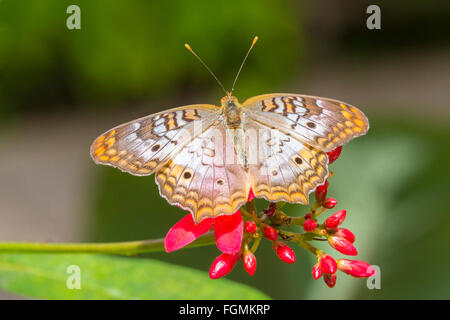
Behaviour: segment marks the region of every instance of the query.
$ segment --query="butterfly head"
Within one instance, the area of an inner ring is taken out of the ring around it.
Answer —
[[[237,106],[240,106],[238,99],[234,96],[233,96],[229,93],[221,99],[221,106],[224,108],[229,107],[229,108]]]

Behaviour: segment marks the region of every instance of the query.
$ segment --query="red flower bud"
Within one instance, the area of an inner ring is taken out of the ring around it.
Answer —
[[[343,238],[342,238],[335,236],[330,236],[332,237],[328,237],[328,241],[331,246],[338,251],[344,254],[353,256],[358,254],[356,249],[351,242]]]
[[[336,275],[335,273],[333,274],[325,274],[324,276],[324,280],[328,287],[333,288],[335,286],[336,282]]]
[[[346,216],[346,210],[339,210],[333,214],[328,218],[327,218],[325,222],[325,226],[330,229],[334,229],[344,221]]]
[[[220,278],[226,275],[232,270],[236,263],[239,257],[239,254],[224,254],[226,253],[222,254],[216,258],[211,266],[209,271],[209,275],[211,279],[215,279]]]
[[[346,239],[347,240],[351,243],[354,243],[355,239],[355,237],[353,233],[348,229],[344,228],[338,228],[336,234],[335,232],[335,236]]]
[[[335,161],[339,158],[340,155],[342,150],[342,146],[340,146],[327,153],[329,160],[329,164],[333,163]]]
[[[329,255],[327,254],[325,254],[321,256],[320,261],[319,261],[322,272],[328,274],[332,274],[336,272],[337,270],[337,264],[335,260]]]
[[[315,230],[317,226],[317,222],[311,219],[307,219],[303,224],[303,229],[307,232],[311,232]]]
[[[337,200],[333,198],[326,198],[323,203],[322,206],[328,209],[330,209],[334,208],[337,204]]]
[[[266,225],[263,228],[263,235],[268,239],[273,241],[277,240],[278,236],[277,232],[273,227]]]
[[[244,230],[248,233],[253,233],[257,231],[257,226],[255,222],[253,221],[248,221],[245,223]]]
[[[243,262],[245,270],[249,273],[249,275],[253,276],[256,270],[256,259],[254,255],[251,251],[246,251],[243,255]]]
[[[306,219],[304,220],[311,219],[311,215],[312,214],[308,213],[306,214],[305,214],[304,218]]]
[[[360,260],[352,260],[342,259],[337,262],[339,270],[340,270],[352,276],[357,277],[369,277],[375,274],[375,269],[365,262]]]
[[[288,264],[294,263],[296,259],[294,251],[288,246],[282,242],[278,241],[277,241],[273,243],[273,248],[276,253],[280,259],[286,263],[290,263]]]
[[[317,187],[315,193],[316,200],[319,202],[323,202],[325,200],[327,193],[328,185],[328,181],[326,180],[324,184]]]
[[[320,266],[319,263],[317,263],[313,266],[312,270],[312,274],[315,280],[319,279],[322,275],[322,271]]]
[[[269,217],[273,216],[274,212],[275,214],[276,208],[276,203],[274,202],[272,202],[268,205],[270,206],[266,209],[263,209],[263,212],[269,216]]]
[[[253,191],[250,187],[250,189],[248,197],[247,202],[250,202],[255,199],[255,196]]]

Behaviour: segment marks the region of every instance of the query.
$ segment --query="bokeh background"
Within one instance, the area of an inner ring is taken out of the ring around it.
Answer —
[[[340,200],[337,209],[349,210],[345,226],[354,231],[360,258],[381,267],[381,289],[368,290],[366,281],[339,274],[336,288],[329,290],[322,281],[314,281],[310,273],[315,258],[300,248],[296,248],[297,262],[291,266],[280,262],[266,242],[257,253],[258,267],[254,277],[249,277],[240,265],[229,275],[230,279],[250,285],[277,299],[450,299],[450,213],[448,208],[450,143],[450,5],[442,1],[281,1],[277,0],[217,1],[130,1],[2,0],[0,8],[0,241],[113,241],[161,238],[184,213],[160,198],[153,177],[134,177],[112,168],[93,165],[89,155],[89,145],[99,134],[118,124],[171,107],[195,103],[218,103],[223,93],[208,73],[182,46],[188,41],[227,86],[229,87],[254,34],[260,38],[241,74],[235,93],[242,101],[251,96],[273,92],[294,92],[335,98],[356,105],[368,115],[371,125],[369,133],[344,147],[342,156],[333,166],[335,175],[330,181],[330,195]],[[213,246],[150,255],[143,256],[206,271],[219,251]],[[368,4],[378,4],[381,9],[381,30],[366,29]],[[81,7],[81,30],[68,30],[66,8],[73,3]],[[288,205],[287,212],[293,215],[304,214],[303,206]],[[24,298],[3,291],[1,298]]]

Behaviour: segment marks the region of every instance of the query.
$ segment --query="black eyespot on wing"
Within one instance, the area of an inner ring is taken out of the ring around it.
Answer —
[[[186,179],[190,179],[192,176],[193,175],[189,172],[185,172],[183,175],[183,178]]]
[[[316,124],[312,122],[307,122],[306,124],[308,127],[314,129],[312,128],[316,128]]]
[[[155,145],[151,148],[152,153],[153,152],[155,152],[159,150],[160,149],[160,145],[158,144],[157,144]]]

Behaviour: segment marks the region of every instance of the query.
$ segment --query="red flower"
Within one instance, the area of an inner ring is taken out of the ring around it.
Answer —
[[[319,279],[322,275],[322,270],[319,264],[320,263],[316,263],[313,267],[312,270],[312,274],[315,280]]]
[[[209,275],[211,279],[216,279],[222,277],[226,275],[232,270],[236,263],[239,257],[239,254],[227,254],[223,253],[215,259],[209,270]]]
[[[239,210],[237,212],[231,215],[225,215],[214,218],[205,218],[198,224],[195,223],[191,214],[189,214],[184,217],[171,228],[165,237],[164,244],[166,252],[171,252],[179,249],[187,245],[195,240],[202,235],[206,233],[213,228],[215,233],[217,247],[224,253],[232,254],[238,252],[241,246],[243,231],[243,223],[241,213]]]
[[[250,187],[250,189],[248,197],[247,202],[250,202],[255,199],[255,196],[253,191]]]
[[[328,241],[331,246],[338,251],[344,254],[353,256],[358,254],[356,249],[351,242],[343,238],[342,238],[335,236],[330,236],[332,237],[328,237]]]
[[[226,215],[220,216],[215,218],[215,222],[214,229],[216,240],[217,247],[224,253],[235,253],[239,251],[241,247],[242,240],[243,234],[243,223],[241,213],[239,210],[235,214],[231,215]]]
[[[328,184],[328,179],[327,181],[326,179],[324,184],[317,187],[315,193],[316,200],[321,203],[322,202],[325,200],[327,194]]]
[[[334,274],[337,270],[337,264],[335,260],[330,255],[326,254],[325,254],[321,256],[320,261],[320,266],[323,273],[328,274]]]
[[[286,263],[290,264],[294,263],[296,259],[294,251],[288,246],[284,243],[280,241],[274,241],[273,244],[273,248],[276,253],[280,259]]]
[[[331,209],[335,207],[337,204],[337,200],[333,198],[329,197],[331,198],[326,198],[323,203],[323,207],[328,208],[326,209]]]
[[[252,252],[248,250],[248,251],[245,252],[242,257],[245,270],[249,273],[249,275],[253,276],[256,270],[256,258]]]
[[[324,274],[324,280],[328,287],[333,288],[335,286],[336,282],[336,274],[334,273],[332,274]]]
[[[224,253],[231,254],[237,253],[240,250],[243,236],[243,222],[241,213],[238,209],[233,215],[222,215],[215,218],[205,218],[197,224],[195,224],[192,214],[188,214],[175,224],[168,232],[164,240],[164,244],[166,252],[170,252],[175,251],[187,245],[195,240],[202,235],[214,228],[217,247]],[[254,195],[251,189],[248,199],[254,199]]]
[[[251,234],[256,232],[257,230],[257,226],[255,222],[253,221],[247,221],[244,226],[244,229],[246,232]]]
[[[355,277],[369,277],[375,274],[375,269],[365,262],[360,260],[352,260],[342,259],[337,261],[338,269],[346,273]]]
[[[304,223],[303,224],[303,229],[307,232],[311,232],[315,230],[318,224],[317,223],[317,222],[311,219],[306,219]]]
[[[278,236],[277,231],[272,227],[268,225],[264,225],[263,228],[263,235],[268,239],[273,241],[277,240]]]
[[[346,214],[346,210],[339,210],[326,219],[325,224],[327,228],[332,229],[336,228],[339,225],[345,220]]]
[[[335,286],[336,280],[336,272],[338,268],[337,263],[330,255],[326,254],[325,254],[320,257],[319,263],[321,271],[321,273],[323,273],[325,283],[331,288]],[[316,266],[314,266],[313,269],[313,275],[316,279],[320,277],[320,274],[317,270],[315,275],[315,270]]]
[[[337,160],[340,155],[342,150],[342,146],[340,146],[327,153],[329,160],[329,164],[330,164]]]
[[[350,243],[354,243],[355,239],[355,235],[348,229],[344,228],[338,228],[336,233],[334,234],[338,237],[343,238],[350,242]]]

